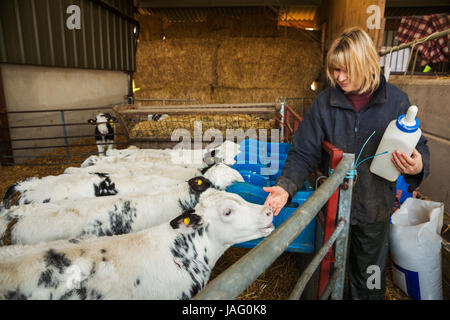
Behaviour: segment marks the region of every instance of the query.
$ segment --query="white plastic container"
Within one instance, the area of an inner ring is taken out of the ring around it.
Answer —
[[[383,178],[392,182],[396,181],[400,173],[392,162],[392,152],[398,150],[408,155],[411,155],[419,140],[422,133],[419,127],[420,125],[419,121],[416,117],[418,110],[417,106],[413,105],[409,107],[406,115],[402,115],[395,120],[391,121],[385,131],[381,141],[377,149],[376,154],[382,153],[386,151],[388,152],[382,155],[376,156],[373,160],[370,167],[371,172]]]

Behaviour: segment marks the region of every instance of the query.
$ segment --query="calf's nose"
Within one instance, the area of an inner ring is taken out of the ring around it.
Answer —
[[[273,215],[273,209],[271,207],[267,206],[264,208],[264,213],[265,215],[271,217],[269,216]]]

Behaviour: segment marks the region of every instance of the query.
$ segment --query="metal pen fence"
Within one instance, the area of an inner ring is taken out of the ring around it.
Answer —
[[[18,164],[18,163],[35,166],[38,165],[51,165],[78,164],[82,162],[73,159],[77,157],[86,157],[98,153],[94,151],[82,153],[75,153],[71,152],[71,148],[81,147],[98,146],[94,141],[94,130],[92,129],[90,134],[81,134],[69,135],[67,128],[72,127],[93,126],[87,122],[89,115],[88,111],[101,111],[106,110],[111,111],[114,104],[100,107],[82,108],[55,109],[39,110],[30,110],[2,112],[6,116],[17,115],[44,114],[52,113],[59,114],[60,123],[51,123],[24,125],[15,125],[7,127],[0,127],[0,130],[11,130],[20,129],[22,134],[29,129],[36,129],[61,128],[61,134],[53,136],[11,138],[10,140],[0,140],[0,146],[1,154],[0,159],[1,163],[5,166]],[[18,142],[30,142],[48,141],[63,140],[63,144],[40,145],[15,147],[7,148],[7,144],[12,145]],[[64,148],[65,154],[38,154],[24,155],[14,154],[20,151],[36,151],[50,149]],[[68,112],[72,112],[81,114],[86,118],[86,122],[66,122],[66,116]],[[45,163],[37,161],[23,163],[19,160],[29,159],[37,160],[46,158],[60,159],[65,158],[65,162],[59,161],[60,162]],[[92,138],[93,143],[69,143],[69,139],[82,139],[84,138]],[[114,141],[113,145],[123,145],[128,143]],[[124,136],[124,133],[115,132],[115,137]],[[11,150],[10,155],[6,150]],[[108,143],[98,143],[102,145]]]
[[[214,279],[194,297],[194,300],[234,299],[242,292],[280,256],[313,219],[346,177],[347,173],[353,165],[354,159],[354,154],[345,154],[334,172],[290,217],[270,235],[230,267]],[[290,299],[299,299],[307,283],[320,262],[334,243],[336,243],[336,254],[335,271],[329,284],[320,299],[328,299],[330,294],[332,299],[342,299],[344,291],[345,268],[347,254],[349,225],[353,178],[349,178],[349,188],[340,192],[340,201],[338,217],[339,223],[332,235],[316,255],[300,278],[291,294]]]
[[[409,73],[409,75],[435,75],[448,76],[450,73],[449,63],[448,61],[431,64],[423,64],[419,54],[418,46],[428,41],[431,41],[441,37],[446,36],[450,33],[450,29],[440,32],[436,32],[426,37],[420,38],[408,43],[403,44],[394,38],[397,31],[398,30],[390,28],[385,30],[382,49],[380,53],[380,64],[384,72],[386,70],[386,66],[390,66],[390,74],[405,75]],[[385,17],[392,26],[397,26],[400,22],[401,17]]]
[[[197,300],[206,299],[234,299],[242,292],[279,257],[318,214],[324,205],[327,204],[327,214],[324,229],[324,243],[312,260],[303,272],[290,295],[289,300],[298,300],[316,270],[320,265],[320,277],[317,298],[324,300],[330,297],[337,300],[342,299],[344,294],[346,265],[353,182],[353,177],[347,175],[349,170],[353,168],[354,154],[345,154],[328,142],[324,142],[323,149],[330,154],[330,167],[334,170],[332,175],[280,226],[271,234],[239,260],[213,280],[193,298]],[[285,132],[283,142],[290,142],[302,119],[283,99],[281,119]],[[334,262],[332,275],[330,271],[330,263]],[[341,183],[346,180],[346,182],[341,189]]]

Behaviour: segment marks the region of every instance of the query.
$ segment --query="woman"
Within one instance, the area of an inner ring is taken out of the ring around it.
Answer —
[[[342,35],[334,41],[327,55],[326,68],[327,76],[332,86],[318,95],[293,138],[293,144],[286,161],[284,169],[275,186],[263,188],[269,193],[265,204],[271,206],[276,216],[289,199],[293,197],[316,167],[320,167],[322,172],[328,172],[328,158],[326,153],[322,151],[322,143],[325,139],[344,152],[358,155],[364,143],[368,141],[360,157],[361,160],[374,155],[384,132],[390,121],[405,113],[410,104],[407,94],[391,84],[387,83],[380,71],[379,59],[372,41],[368,35],[359,26],[344,31]],[[349,280],[349,294],[351,299],[384,299],[386,284],[385,270],[388,251],[389,229],[389,222],[394,202],[395,184],[369,172],[371,161],[365,161],[357,168],[358,179],[353,189],[348,272]],[[392,161],[405,178],[412,189],[416,188],[429,173],[429,152],[425,139],[423,135],[411,156],[397,151],[393,153]],[[377,289],[368,289],[366,282],[371,273],[367,273],[367,268],[372,265],[378,266],[381,271],[381,287]],[[368,139],[375,130],[375,135]]]

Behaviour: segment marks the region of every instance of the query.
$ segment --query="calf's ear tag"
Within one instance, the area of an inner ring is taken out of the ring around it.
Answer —
[[[184,219],[184,224],[187,225],[190,223],[190,218],[188,217]]]
[[[190,189],[195,192],[203,192],[209,188],[210,186],[211,188],[211,182],[207,179],[203,177],[198,176],[191,179],[188,182]]]

